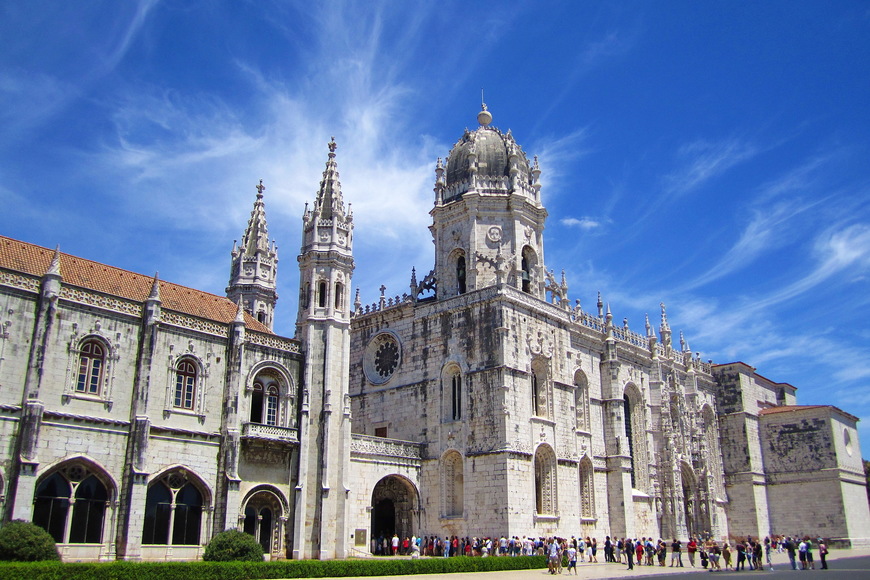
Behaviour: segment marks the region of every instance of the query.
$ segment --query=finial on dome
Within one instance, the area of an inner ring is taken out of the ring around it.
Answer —
[[[492,114],[488,112],[487,107],[484,101],[483,94],[483,89],[481,89],[481,104],[482,110],[478,114],[477,118],[480,125],[485,127],[489,125],[492,121]]]

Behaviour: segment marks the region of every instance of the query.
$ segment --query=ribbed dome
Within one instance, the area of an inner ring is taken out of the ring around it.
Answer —
[[[489,126],[480,126],[476,131],[467,131],[454,146],[448,158],[446,174],[446,184],[448,189],[464,183],[470,183],[472,174],[470,159],[471,153],[475,155],[478,177],[500,178],[511,175],[511,155],[514,154],[519,179],[526,183],[530,183],[530,167],[524,152],[516,143],[510,133],[504,134],[496,128]]]

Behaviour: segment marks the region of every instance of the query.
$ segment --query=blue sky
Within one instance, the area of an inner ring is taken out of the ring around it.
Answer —
[[[544,202],[550,215],[545,236],[546,268],[566,272],[571,296],[593,311],[599,289],[618,319],[641,331],[645,312],[658,327],[660,301],[667,304],[670,323],[706,361],[746,361],[767,377],[795,385],[802,404],[834,404],[860,417],[864,456],[870,454],[870,9],[866,2],[271,2],[52,2],[0,0],[0,234],[107,263],[220,294],[227,284],[232,241],[241,237],[260,179],[264,180],[270,234],[280,246],[278,332],[292,336],[298,284],[296,265],[304,203],[313,199],[334,134],[345,200],[353,204],[356,225],[354,282],[365,302],[375,302],[382,282],[390,295],[407,292],[411,267],[425,275],[435,255],[428,230],[436,157],[445,157],[465,127],[475,127],[482,87],[496,124],[541,160]]]

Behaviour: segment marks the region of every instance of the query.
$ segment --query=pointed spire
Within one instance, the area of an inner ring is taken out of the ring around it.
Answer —
[[[60,262],[60,258],[59,245],[57,245],[50,264],[46,272],[46,276],[52,276],[61,277]]]
[[[598,316],[599,318],[603,318],[603,303],[601,293],[599,290],[598,295],[597,306],[598,312]]]
[[[645,324],[646,336],[648,337],[653,336],[652,329],[649,319],[648,313],[645,313]]]
[[[661,329],[670,331],[670,329],[667,318],[666,308],[664,302],[660,303],[661,311]]]
[[[161,301],[160,295],[159,276],[159,272],[155,272],[153,279],[152,287],[149,295],[147,300],[154,301]]]
[[[344,219],[345,215],[345,210],[339,178],[339,174],[336,161],[335,162],[337,145],[333,136],[328,144],[329,151],[328,160],[323,175],[317,195],[313,212],[317,214],[319,219],[326,220],[332,219],[334,214]]]
[[[244,304],[243,297],[239,296],[237,304],[237,310],[234,322],[235,323],[245,324],[244,308]]]
[[[269,243],[265,210],[265,205],[263,201],[263,191],[266,189],[261,178],[255,188],[257,192],[253,210],[246,229],[243,235],[240,250],[245,254],[249,256],[254,256],[258,253],[268,254],[270,250]]]

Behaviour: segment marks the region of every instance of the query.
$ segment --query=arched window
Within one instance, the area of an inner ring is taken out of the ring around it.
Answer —
[[[327,284],[324,280],[318,283],[318,306],[322,308],[326,307],[327,301]]]
[[[444,513],[445,517],[462,517],[464,508],[464,469],[462,456],[456,451],[450,451],[444,455],[443,464]]]
[[[257,318],[258,322],[265,324],[266,324],[266,314],[264,311],[260,310],[257,314]]]
[[[195,363],[188,359],[183,359],[176,365],[176,381],[174,401],[174,407],[189,410],[194,408],[197,382],[197,368]]]
[[[466,291],[466,264],[465,255],[460,255],[457,260],[456,270],[457,282],[457,288],[458,294],[464,294]]]
[[[539,515],[556,515],[557,505],[556,459],[553,449],[545,444],[539,446],[535,452],[534,463],[535,488],[536,510]]]
[[[250,422],[268,425],[278,425],[281,420],[280,398],[282,383],[274,372],[266,370],[259,373],[255,378],[251,394]]]
[[[588,457],[584,457],[581,461],[579,467],[580,500],[581,512],[580,517],[590,519],[595,517],[594,486],[594,473],[592,464]]]
[[[80,393],[99,395],[102,381],[105,364],[106,348],[99,340],[87,340],[81,347],[79,358],[79,370],[75,390]]]
[[[459,372],[455,372],[451,378],[451,394],[452,420],[457,421],[462,419],[462,378]]]
[[[647,484],[646,471],[646,444],[643,401],[642,396],[634,385],[630,385],[626,388],[624,396],[625,434],[627,440],[631,462],[631,485],[636,489],[640,483],[644,488]]]
[[[199,545],[203,506],[203,495],[183,470],[176,470],[161,477],[149,487],[146,499],[143,544]]]
[[[521,262],[521,291],[528,293],[536,293],[533,283],[534,281],[534,271],[537,263],[537,259],[534,251],[530,246],[525,246],[522,251]]]
[[[521,260],[521,268],[522,284],[521,288],[523,292],[530,293],[531,289],[531,279],[529,261],[524,253]]]
[[[574,374],[575,396],[576,430],[590,431],[591,425],[589,414],[589,396],[588,381],[584,372],[579,370]]]
[[[343,306],[343,301],[344,295],[343,284],[339,283],[335,283],[335,291],[334,308],[338,311],[342,310]]]
[[[106,485],[83,465],[77,463],[53,473],[38,485],[34,499],[33,523],[47,530],[58,543],[92,543],[97,544],[102,542],[104,523],[109,500],[109,495]],[[72,508],[71,518],[69,518],[70,505]]]

